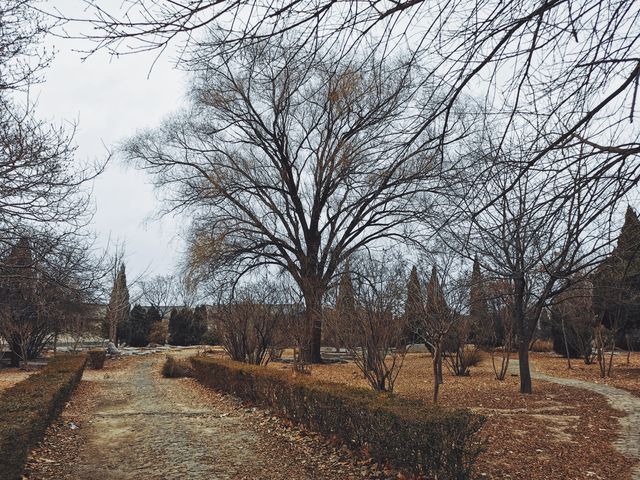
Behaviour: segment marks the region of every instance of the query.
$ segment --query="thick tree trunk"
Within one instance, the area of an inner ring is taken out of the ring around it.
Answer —
[[[527,394],[532,393],[532,385],[529,362],[528,347],[528,341],[523,339],[525,341],[520,341],[519,352],[519,363],[520,385],[520,393]]]
[[[321,289],[312,284],[309,288],[309,292],[304,292],[306,325],[305,324],[303,343],[301,347],[302,360],[306,363],[310,363],[317,364],[322,363],[321,352],[322,324],[322,305],[321,305],[323,293]]]

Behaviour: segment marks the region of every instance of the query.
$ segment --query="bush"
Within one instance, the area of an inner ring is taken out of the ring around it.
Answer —
[[[30,451],[42,438],[47,427],[62,410],[82,376],[86,361],[86,355],[65,355],[54,357],[44,369],[5,391],[0,397],[0,478],[8,480],[19,479]]]
[[[94,349],[88,351],[88,357],[91,368],[96,369],[103,369],[106,358],[106,350],[102,349]]]
[[[167,355],[165,362],[162,369],[162,376],[169,378],[174,378],[193,377],[193,369],[187,359],[176,359],[176,356]]]
[[[480,450],[475,436],[485,419],[469,411],[447,409],[400,397],[345,385],[319,382],[303,376],[293,377],[284,372],[263,367],[207,357],[193,357],[192,362],[195,377],[202,383],[210,387],[232,393],[245,400],[271,408],[283,416],[328,436],[336,436],[353,448],[367,448],[369,454],[379,462],[387,462],[399,469],[414,474],[447,479],[465,479],[471,476],[474,462]]]
[[[532,343],[530,347],[530,351],[535,352],[541,352],[548,353],[554,351],[554,342],[551,340],[535,339]]]

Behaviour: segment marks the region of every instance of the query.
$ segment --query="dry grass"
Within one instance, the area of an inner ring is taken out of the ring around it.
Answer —
[[[36,372],[36,370],[28,371],[23,370],[19,368],[15,368],[0,368],[0,393],[14,385],[19,382],[24,380]]]
[[[544,382],[534,382],[534,392],[531,396],[518,394],[519,378],[509,375],[502,383],[494,379],[490,359],[485,355],[479,365],[471,369],[471,377],[456,377],[445,371],[439,404],[450,407],[468,407],[487,416],[488,420],[481,433],[487,448],[478,461],[478,472],[484,478],[543,479],[556,478],[576,479],[580,478],[622,479],[629,478],[631,463],[613,448],[612,443],[617,433],[617,412],[610,408],[604,397],[584,390],[560,386]],[[396,394],[429,402],[432,396],[433,380],[431,372],[431,357],[427,354],[409,354],[396,384]],[[366,387],[366,383],[355,364],[347,364],[314,366],[310,377]],[[271,364],[270,368],[291,368],[280,364]]]

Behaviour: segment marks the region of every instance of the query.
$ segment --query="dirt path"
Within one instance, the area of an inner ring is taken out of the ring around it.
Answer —
[[[614,409],[624,412],[625,416],[619,418],[620,427],[619,436],[614,445],[622,454],[636,461],[636,465],[633,469],[632,474],[633,480],[640,480],[640,397],[635,396],[628,392],[608,385],[595,383],[581,380],[564,378],[552,376],[542,373],[531,371],[532,379],[541,380],[567,386],[585,389],[603,395]],[[517,374],[518,368],[518,361],[514,360],[510,371]]]
[[[281,421],[262,412],[244,407],[235,399],[204,388],[191,379],[164,379],[158,374],[164,356],[150,356],[123,360],[118,368],[104,371],[87,371],[78,391],[64,412],[59,423],[51,429],[41,447],[33,453],[26,472],[30,479],[185,479],[299,479],[370,478],[370,472],[365,466],[349,460],[346,452],[338,451],[323,443],[321,439],[284,426]]]

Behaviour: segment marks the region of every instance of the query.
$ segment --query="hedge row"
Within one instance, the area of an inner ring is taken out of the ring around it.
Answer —
[[[466,410],[446,409],[391,395],[384,395],[368,390],[292,376],[286,372],[209,357],[193,357],[194,377],[202,383],[212,388],[232,393],[250,402],[268,407],[285,417],[328,436],[336,436],[356,450],[365,447],[376,461],[390,464],[406,473],[441,479],[465,479],[471,477],[474,462],[480,450],[476,435],[485,419]]]
[[[42,370],[10,388],[0,395],[0,478],[8,480],[20,479],[29,453],[40,441],[49,425],[61,411],[81,378],[86,362],[86,355],[66,355],[54,357]]]

